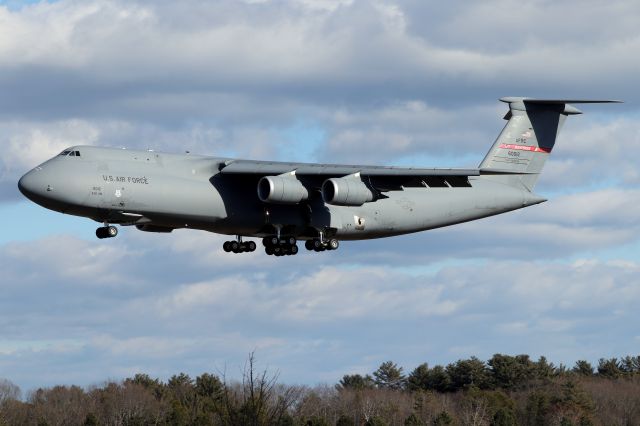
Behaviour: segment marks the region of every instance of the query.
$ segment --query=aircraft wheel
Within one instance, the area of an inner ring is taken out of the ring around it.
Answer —
[[[240,244],[236,241],[231,241],[229,246],[231,251],[235,253],[237,253],[239,252]]]
[[[96,234],[97,238],[102,239],[115,237],[118,233],[118,229],[116,227],[112,226],[108,226],[106,227],[100,227],[96,229]]]
[[[249,241],[247,244],[247,251],[252,252],[256,250],[256,243],[252,241]]]
[[[277,237],[273,236],[274,237],[269,237],[269,239],[268,241],[271,246],[277,246],[279,243],[279,241]]]
[[[306,240],[305,243],[305,248],[310,251],[314,249],[314,244],[313,240]]]
[[[223,244],[223,250],[226,252],[230,252],[231,250],[231,246],[230,248],[231,242],[229,241],[225,241]]]
[[[338,249],[339,245],[339,241],[336,239],[332,239],[330,240],[329,240],[327,248],[330,250],[334,250]]]
[[[295,237],[289,237],[287,238],[286,239],[286,243],[291,246],[295,245],[297,241]]]
[[[317,251],[322,251],[320,250],[325,248],[324,247],[322,243],[319,239],[314,239],[313,242],[313,248]]]
[[[298,253],[298,249],[297,245],[292,245],[291,249],[290,250],[291,255],[296,255]]]
[[[268,255],[273,255],[274,253],[274,251],[272,247],[266,247],[265,249],[265,253]]]

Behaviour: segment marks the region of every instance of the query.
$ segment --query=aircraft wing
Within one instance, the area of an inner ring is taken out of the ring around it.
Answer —
[[[385,166],[343,165],[304,163],[259,161],[249,160],[231,160],[222,166],[220,172],[224,174],[244,174],[267,175],[275,175],[293,172],[298,176],[310,176],[339,177],[357,173],[363,176],[405,176],[409,177],[428,176],[476,176],[480,175],[479,169],[435,168],[420,168]]]
[[[343,177],[358,174],[361,178],[366,179],[374,186],[381,191],[398,189],[403,186],[422,186],[424,181],[432,186],[469,186],[467,177],[485,174],[514,174],[510,171],[494,169],[486,170],[475,168],[425,168],[360,165],[344,165],[311,163],[277,162],[249,160],[228,160],[220,166],[220,173],[224,175],[248,175],[256,177],[281,175],[289,173],[294,173],[296,177],[314,183],[319,187],[325,179],[335,177]]]

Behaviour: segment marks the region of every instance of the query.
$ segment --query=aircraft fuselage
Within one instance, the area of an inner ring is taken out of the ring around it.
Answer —
[[[82,146],[68,149],[80,156],[56,156],[27,173],[20,181],[20,188],[25,195],[44,207],[64,213],[91,218],[99,222],[145,225],[158,229],[194,228],[223,234],[262,237],[273,234],[275,227],[281,227],[284,233],[300,239],[314,238],[317,230],[325,230],[327,234],[341,240],[369,239],[422,231],[498,214],[544,201],[530,192],[480,177],[469,179],[469,187],[409,187],[385,193],[386,197],[358,206],[338,206],[325,203],[319,191],[313,194],[304,202],[295,205],[266,203],[257,198],[258,177],[227,175],[218,172],[230,159],[185,154],[181,155],[143,151]]]

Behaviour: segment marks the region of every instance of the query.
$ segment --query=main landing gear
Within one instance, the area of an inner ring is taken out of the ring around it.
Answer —
[[[231,252],[235,253],[252,252],[256,250],[256,243],[252,241],[244,242],[242,241],[242,237],[238,235],[237,240],[233,241],[227,241],[223,243],[223,248],[225,252]]]
[[[265,248],[265,253],[268,255],[281,256],[296,255],[299,251],[296,238],[292,236],[270,236],[262,239],[262,243]],[[333,238],[328,240],[323,238],[322,232],[318,238],[305,241],[305,246],[307,250],[319,252],[327,250],[336,250],[339,246],[339,241]],[[222,245],[225,252],[241,253],[246,252],[252,252],[256,250],[256,245],[253,241],[243,242],[241,236],[237,236],[237,240],[227,241]]]
[[[115,237],[118,233],[118,229],[114,226],[109,226],[105,224],[105,226],[97,228],[96,231],[96,236],[100,239],[111,238]]]
[[[265,253],[268,255],[282,256],[285,255],[294,255],[298,253],[298,249],[297,242],[295,237],[287,237],[279,238],[275,236],[263,238],[263,245],[265,248]]]

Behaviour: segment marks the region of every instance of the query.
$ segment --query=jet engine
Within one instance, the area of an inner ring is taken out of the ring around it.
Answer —
[[[358,178],[349,177],[345,178],[332,178],[325,181],[322,186],[322,195],[325,202],[333,205],[350,206],[359,206],[374,199],[374,193]]]
[[[296,204],[308,198],[308,191],[297,178],[290,176],[263,176],[258,183],[257,190],[259,199],[264,202],[282,204]]]

